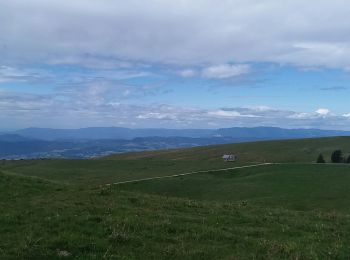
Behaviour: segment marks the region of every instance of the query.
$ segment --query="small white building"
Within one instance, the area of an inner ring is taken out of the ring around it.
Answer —
[[[226,154],[222,156],[223,160],[227,162],[232,162],[236,161],[236,156],[232,154]]]

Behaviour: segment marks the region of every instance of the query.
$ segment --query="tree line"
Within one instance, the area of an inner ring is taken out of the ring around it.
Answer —
[[[333,151],[330,158],[332,163],[350,163],[350,155],[346,157],[347,156],[344,156],[342,151],[340,150],[336,150],[334,151]],[[322,154],[319,154],[319,155],[316,161],[318,163],[326,163],[326,162]]]

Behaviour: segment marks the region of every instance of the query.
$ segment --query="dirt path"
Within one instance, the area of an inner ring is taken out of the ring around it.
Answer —
[[[152,177],[139,179],[133,180],[124,181],[107,184],[105,185],[118,185],[122,184],[139,182],[144,181],[159,179],[170,178],[178,177],[183,176],[196,174],[200,173],[217,172],[231,170],[247,168],[264,166],[268,165],[272,165],[274,163],[259,163],[261,164],[257,164],[251,165],[241,166],[226,168],[219,169],[207,170],[196,171],[178,174],[164,176]]]

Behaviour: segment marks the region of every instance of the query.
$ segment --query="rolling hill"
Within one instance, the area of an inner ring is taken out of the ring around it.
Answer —
[[[176,149],[118,154],[91,160],[58,160],[54,159],[42,160],[0,161],[0,169],[11,171],[26,175],[33,175],[58,181],[100,184],[129,180],[148,177],[161,176],[192,171],[215,169],[250,164],[265,162],[286,163],[310,163],[315,162],[319,153],[323,153],[325,159],[329,161],[331,152],[337,149],[341,149],[345,154],[350,153],[350,137],[333,137],[329,138],[307,139],[276,141],[270,141],[208,146],[185,149]],[[238,155],[238,160],[233,165],[222,161],[222,154],[232,153]]]
[[[237,155],[239,159],[238,162],[248,163],[249,162],[284,162],[288,163],[297,162],[314,162],[321,152],[328,160],[333,150],[340,149],[346,153],[350,153],[350,137],[330,137],[328,138],[312,138],[304,139],[251,142],[232,144],[204,146],[186,149],[181,149],[163,150],[151,152],[125,153],[106,157],[106,159],[117,160],[124,160],[128,159],[132,160],[143,159],[171,160],[182,161],[189,161],[194,160],[205,161],[209,160],[214,162],[221,161],[222,154],[232,153]]]
[[[68,259],[164,259],[253,259],[345,259],[350,253],[350,210],[348,203],[350,196],[350,164],[312,164],[321,151],[327,159],[334,149],[341,149],[346,153],[350,151],[350,137],[331,138],[273,141],[200,147],[196,148],[122,154],[91,160],[36,160],[0,161],[0,206],[2,210],[0,217],[0,258],[35,259],[56,259],[64,257]],[[250,164],[261,161],[275,162],[280,164],[215,172],[198,173],[191,175],[118,185],[100,185],[105,183],[200,170],[206,170]],[[229,152],[237,154],[240,161],[234,163],[224,163],[219,156]]]

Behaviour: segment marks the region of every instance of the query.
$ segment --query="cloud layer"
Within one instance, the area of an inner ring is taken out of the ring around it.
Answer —
[[[322,66],[346,69],[350,68],[350,39],[348,31],[350,24],[348,17],[350,6],[346,0],[321,1],[288,0],[282,1],[268,0],[264,1],[244,0],[190,0],[170,1],[146,0],[142,1],[102,0],[98,1],[88,0],[53,0],[49,1],[39,0],[22,1],[18,0],[0,1],[0,58],[6,65],[11,62],[64,63],[92,64],[96,66],[116,66],[115,60],[153,62],[170,64],[218,64],[256,62],[266,62],[289,63],[303,67]],[[213,71],[205,74],[223,76],[238,73],[241,69],[220,67]]]
[[[350,113],[335,102],[337,93],[348,93],[347,77],[339,79],[337,74],[324,80],[333,85],[315,84],[311,79],[316,76],[305,77],[300,81],[305,89],[317,89],[312,97],[314,103],[305,105],[311,111],[297,111],[298,96],[291,90],[300,87],[294,72],[282,71],[281,75],[268,75],[270,68],[301,68],[298,73],[306,71],[325,71],[325,75],[333,69],[344,71],[343,77],[350,69],[350,37],[348,32],[350,27],[350,4],[346,0],[320,1],[288,0],[283,1],[269,0],[262,1],[250,0],[185,0],[173,1],[145,0],[141,1],[131,0],[50,0],[0,1],[0,118],[2,123],[15,128],[34,126],[71,127],[117,125],[141,127],[159,127],[194,128],[270,125],[269,126],[349,129]],[[291,96],[287,103],[273,101],[273,96],[282,93]],[[289,110],[256,106],[260,104],[294,107]],[[245,108],[237,97],[230,100],[230,96],[251,97]],[[326,92],[328,96],[319,101],[317,91]],[[275,77],[276,81],[266,83],[270,76]],[[190,94],[196,106],[190,107]],[[255,91],[260,87],[265,87],[267,91]],[[265,102],[260,102],[259,96],[265,98]],[[310,83],[316,86],[305,86]],[[240,106],[233,103],[240,102]],[[222,104],[229,104],[226,108]]]
[[[314,112],[298,112],[286,110],[281,110],[268,107],[242,107],[207,109],[195,107],[174,106],[163,104],[153,104],[147,105],[122,103],[113,101],[109,88],[92,88],[80,95],[79,91],[71,93],[71,97],[63,99],[58,96],[46,95],[22,94],[0,91],[0,119],[4,128],[7,124],[13,128],[22,128],[30,126],[65,128],[77,128],[87,126],[116,126],[141,127],[188,128],[213,128],[243,126],[274,126],[292,128],[314,128],[350,130],[350,114],[337,115],[325,108],[321,108]]]

